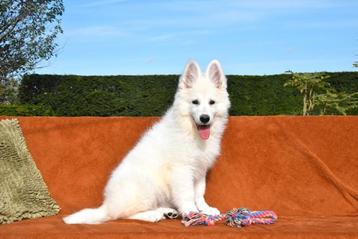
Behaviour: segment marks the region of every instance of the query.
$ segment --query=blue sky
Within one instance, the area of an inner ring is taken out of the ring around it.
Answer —
[[[43,63],[44,68],[36,69],[36,73],[96,75],[137,74],[180,74],[186,62],[190,59],[196,59],[204,69],[211,59],[220,59],[226,74],[273,74],[291,70],[298,72],[329,71],[353,71],[352,63],[358,60],[358,0],[211,0],[65,0],[65,13],[62,19],[64,33],[58,38],[59,48],[57,57]]]

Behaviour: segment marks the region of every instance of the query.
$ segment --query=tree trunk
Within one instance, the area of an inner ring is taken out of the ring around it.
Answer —
[[[308,104],[307,103],[308,98],[307,93],[308,95],[307,88],[307,84],[306,82],[305,87],[303,91],[303,114],[304,116],[308,114],[307,109]]]

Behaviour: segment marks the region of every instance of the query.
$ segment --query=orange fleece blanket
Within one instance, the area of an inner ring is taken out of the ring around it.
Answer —
[[[222,144],[222,154],[208,177],[208,184],[206,198],[209,203],[223,211],[236,207],[247,207],[254,210],[267,209],[274,210],[280,218],[274,225],[252,225],[241,229],[233,228],[220,224],[211,227],[199,226],[186,228],[177,220],[166,220],[155,224],[131,220],[118,220],[99,225],[66,225],[60,220],[63,216],[85,207],[95,207],[101,204],[103,189],[111,171],[134,145],[144,131],[159,118],[144,117],[18,117],[29,148],[36,163],[42,174],[52,196],[62,209],[59,215],[46,218],[22,221],[7,225],[0,225],[0,238],[154,238],[346,238],[358,238],[358,116],[344,117],[336,116],[314,117],[266,116],[268,117],[231,117]]]

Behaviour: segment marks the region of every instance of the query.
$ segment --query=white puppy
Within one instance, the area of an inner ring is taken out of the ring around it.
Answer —
[[[95,224],[120,218],[135,219],[153,222],[159,221],[167,216],[175,216],[177,210],[182,214],[200,211],[211,215],[220,213],[218,209],[209,206],[204,199],[207,172],[213,165],[220,151],[220,143],[228,118],[228,111],[230,104],[227,88],[227,81],[220,64],[217,60],[213,60],[208,66],[206,72],[202,73],[197,63],[191,60],[186,66],[184,72],[180,78],[178,88],[173,105],[166,113],[159,122],[146,132],[137,144],[114,170],[105,188],[103,204],[99,208],[82,210],[64,218],[66,224]]]

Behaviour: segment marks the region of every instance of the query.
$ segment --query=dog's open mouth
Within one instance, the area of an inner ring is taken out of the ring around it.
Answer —
[[[210,137],[210,125],[197,125],[198,132],[201,139],[206,140]]]

